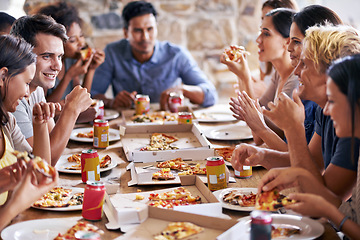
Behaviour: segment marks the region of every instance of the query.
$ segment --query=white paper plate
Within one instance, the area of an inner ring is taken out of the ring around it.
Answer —
[[[119,117],[119,112],[115,110],[109,109],[105,109],[104,112],[104,120],[108,120],[115,119],[115,118]]]
[[[66,167],[72,167],[70,166],[77,164],[74,162],[68,162],[67,158],[73,155],[74,154],[69,154],[67,155],[62,155],[59,159],[55,166],[56,170],[63,173],[81,174],[81,170],[74,170],[66,169]],[[108,171],[109,170],[117,166],[117,162],[113,159],[112,158],[111,162],[108,167],[104,168],[100,168],[100,172]],[[100,159],[104,156],[100,154],[99,157]]]
[[[79,128],[73,129],[71,135],[70,134],[70,139],[74,141],[85,142],[93,142],[93,138],[89,138],[77,137],[77,134],[80,133],[87,133],[94,130],[93,129],[92,127],[87,127],[89,128]],[[109,141],[116,141],[120,140],[120,137],[119,130],[110,128],[109,131]]]
[[[1,236],[3,240],[31,240],[35,239],[40,240],[52,240],[60,233],[64,234],[71,227],[76,224],[81,217],[73,217],[71,218],[61,218],[45,219],[33,220],[21,222],[11,225],[6,228],[1,232]]]
[[[213,192],[214,195],[219,201],[222,205],[222,207],[227,209],[239,211],[251,211],[255,209],[255,207],[244,207],[237,205],[233,205],[223,201],[223,199],[224,195],[232,190],[237,190],[241,193],[248,194],[252,191],[255,195],[257,192],[257,188],[226,188],[228,189],[224,189],[216,191]]]
[[[314,239],[320,236],[324,233],[324,228],[322,224],[310,218],[296,215],[284,214],[271,214],[273,220],[272,224],[279,225],[284,225],[296,227],[300,228],[301,230],[300,234],[295,234],[290,237],[292,239]],[[237,231],[238,239],[243,239],[245,240],[250,239],[250,227],[251,221],[250,216],[248,216],[240,219],[239,227],[245,227],[246,231]],[[274,238],[277,239],[285,239],[283,238]]]
[[[206,137],[210,139],[217,140],[239,140],[250,139],[253,137],[252,134],[251,129],[247,126],[245,122],[240,122],[240,123],[232,125],[231,124],[229,125],[214,127],[204,132]]]
[[[54,208],[56,207],[50,208],[42,207],[30,206],[33,208],[49,211],[75,211],[82,210],[82,204],[80,205],[78,205],[66,207],[62,207]],[[84,188],[65,187],[64,187],[63,188],[67,189],[71,189],[72,191],[71,196],[75,194],[75,193],[84,192]],[[69,199],[70,201],[70,198]]]
[[[207,110],[197,110],[199,111],[194,111],[195,118],[199,121],[198,122],[210,123],[215,122],[226,122],[237,121],[237,120],[232,114],[230,111],[225,111]]]

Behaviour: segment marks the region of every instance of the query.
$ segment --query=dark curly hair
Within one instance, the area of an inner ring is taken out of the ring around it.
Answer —
[[[144,1],[134,1],[129,3],[124,7],[124,8],[122,12],[122,17],[124,21],[124,28],[127,29],[128,29],[129,23],[130,20],[135,17],[140,16],[147,14],[153,14],[155,18],[157,17],[157,13],[154,7],[151,3]]]
[[[62,1],[52,4],[50,4],[39,9],[36,13],[50,16],[58,23],[63,24],[68,31],[70,27],[73,23],[77,23],[81,26],[83,22],[79,15],[78,11],[76,7],[68,3]]]

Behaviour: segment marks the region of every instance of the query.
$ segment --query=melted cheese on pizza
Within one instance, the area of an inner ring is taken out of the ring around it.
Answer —
[[[158,235],[154,237],[154,239],[159,240],[172,240],[183,239],[188,237],[199,233],[203,231],[204,229],[192,223],[188,222],[171,222],[173,223],[169,223],[167,227]]]

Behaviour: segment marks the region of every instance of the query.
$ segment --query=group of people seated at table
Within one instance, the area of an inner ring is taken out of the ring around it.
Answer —
[[[193,103],[205,107],[214,105],[218,98],[216,88],[200,69],[191,55],[185,48],[157,39],[157,12],[151,3],[143,1],[134,1],[127,4],[122,11],[124,39],[108,44],[104,51],[92,47],[91,57],[82,60],[80,52],[87,45],[82,28],[82,21],[75,7],[62,1],[36,10],[34,14],[16,19],[0,15],[2,33],[8,33],[0,36],[0,114],[1,124],[0,145],[0,205],[0,230],[4,227],[20,212],[24,210],[56,184],[58,177],[56,172],[51,178],[37,175],[32,163],[19,160],[12,154],[12,150],[27,151],[41,157],[54,166],[65,148],[76,121],[92,121],[95,116],[91,97],[103,100],[106,108],[132,108],[136,94],[148,94],[151,101],[159,104],[166,111],[170,92],[180,92]],[[259,145],[264,143],[266,147],[247,144],[239,144],[233,152],[232,163],[234,169],[241,171],[244,165],[261,165],[270,170],[260,182],[259,191],[267,191],[275,188],[282,189],[297,186],[301,192],[289,195],[298,202],[288,208],[305,215],[315,217],[326,217],[349,238],[357,238],[360,234],[360,178],[358,166],[360,129],[360,33],[352,27],[343,25],[339,16],[331,9],[318,5],[310,5],[297,12],[297,4],[290,0],[268,0],[263,4],[261,30],[257,42],[259,49],[259,61],[271,63],[273,67],[270,84],[259,99],[255,97],[252,75],[244,52],[237,61],[228,61],[224,52],[219,59],[238,77],[237,97],[230,98],[230,108],[237,119],[245,121],[252,130],[255,143]],[[111,85],[114,98],[108,98],[105,94]]]

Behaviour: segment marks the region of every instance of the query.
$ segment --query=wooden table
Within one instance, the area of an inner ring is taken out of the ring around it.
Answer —
[[[138,186],[128,187],[127,183],[131,180],[130,171],[124,170],[129,163],[126,159],[120,142],[116,142],[111,144],[109,148],[99,152],[110,152],[114,155],[118,156],[118,163],[117,167],[109,171],[101,173],[101,179],[109,184],[112,184],[117,193],[134,193],[139,189],[143,191],[148,191],[161,189],[165,186]],[[54,218],[79,217],[81,216],[81,211],[69,212],[60,212],[46,211],[30,208],[17,216],[11,223],[12,224],[28,220]],[[236,183],[230,183],[228,187],[257,187],[258,182],[267,171],[267,170],[261,167],[253,168],[253,176],[248,179],[242,179],[236,178]],[[81,176],[74,174],[66,174],[60,173],[60,178],[59,185],[78,187],[82,187],[86,186],[81,182]],[[108,221],[105,215],[101,221],[92,222],[93,224],[104,230],[105,234],[102,237],[103,240],[112,239],[122,235],[120,231],[111,231],[106,229],[105,225]],[[92,144],[80,143],[69,141],[68,145],[63,154],[66,154],[79,152],[84,149],[92,148]],[[319,220],[325,227],[325,233],[318,239],[339,239],[336,233],[327,221],[323,220]],[[223,212],[233,218],[240,218],[248,215],[248,212],[243,212],[224,209]],[[211,141],[215,146],[228,145],[235,145],[240,143],[242,141]],[[121,124],[121,119],[117,119],[110,122],[111,127],[115,127]],[[231,175],[233,176],[233,169],[230,168]],[[167,185],[166,187],[175,187]]]

